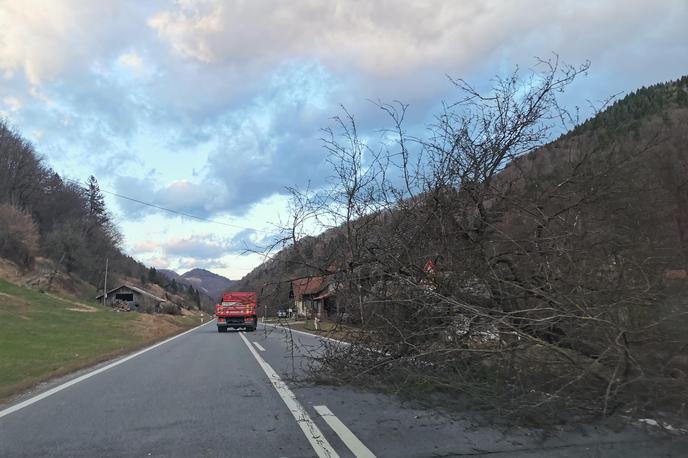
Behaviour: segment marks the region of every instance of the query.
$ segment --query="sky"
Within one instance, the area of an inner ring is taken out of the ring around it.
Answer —
[[[106,203],[124,237],[124,251],[148,265],[182,272],[199,266],[237,280],[263,261],[261,256],[245,250],[263,245],[274,233],[276,224],[287,217],[287,187],[322,187],[330,177],[320,136],[345,105],[369,136],[388,125],[372,101],[407,103],[409,128],[423,129],[443,101],[451,101],[455,92],[447,76],[463,78],[481,88],[495,75],[533,66],[535,56],[548,57],[555,53],[571,65],[591,61],[589,75],[573,84],[566,102],[579,106],[688,73],[688,0],[557,0],[321,0],[197,0],[0,0],[0,114],[30,140],[48,165],[67,178],[83,181],[93,174],[106,192]],[[181,217],[117,197],[115,193],[221,223],[213,223]]]

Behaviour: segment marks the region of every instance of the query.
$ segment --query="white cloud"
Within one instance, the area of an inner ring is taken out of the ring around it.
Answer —
[[[163,11],[157,14],[148,21],[148,25],[158,31],[159,35],[167,40],[174,51],[183,57],[187,57],[208,63],[216,59],[209,45],[207,37],[222,31],[222,5],[218,3],[201,1],[197,2],[184,1],[177,4],[177,10]]]
[[[609,43],[627,36],[631,38],[643,29],[651,29],[654,19],[686,14],[686,2],[681,0],[664,0],[655,2],[650,12],[645,1],[637,0],[618,0],[603,2],[570,0],[557,2],[485,0],[450,2],[442,0],[412,0],[401,2],[397,0],[335,0],[324,2],[297,0],[276,3],[268,0],[238,1],[203,0],[181,2],[154,15],[148,23],[177,55],[205,63],[263,67],[285,60],[314,57],[338,70],[353,67],[375,77],[395,75],[431,65],[457,69],[483,60],[501,46],[516,48],[532,38],[539,42],[538,49],[522,49],[526,56],[554,50],[563,53],[584,43]],[[643,39],[662,40],[661,36],[647,36]],[[543,36],[543,30],[550,32],[553,26],[556,33]],[[589,53],[599,51],[591,47]]]
[[[8,96],[3,98],[3,102],[9,111],[16,111],[20,108],[21,108],[23,104],[19,98],[11,96]]]
[[[144,66],[143,60],[139,54],[135,52],[131,51],[120,55],[117,60],[119,64],[132,70],[136,72],[140,72],[143,70]]]
[[[88,2],[77,0],[1,0],[0,5],[0,71],[8,78],[18,73],[23,74],[27,81],[34,86],[42,84],[57,77],[66,72],[82,71],[98,59],[107,58],[118,51],[117,47],[127,45],[128,40],[135,40],[137,34],[131,32],[131,28],[145,28],[145,19],[140,17],[141,9],[135,1],[103,0]]]

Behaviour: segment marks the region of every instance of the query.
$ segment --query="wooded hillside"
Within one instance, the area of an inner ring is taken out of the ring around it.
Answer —
[[[52,280],[58,271],[81,278],[100,290],[103,286],[105,270],[105,259],[109,260],[109,287],[124,280],[138,282],[142,285],[153,283],[162,287],[172,294],[182,294],[185,307],[197,307],[208,301],[192,287],[177,284],[123,253],[120,246],[121,236],[113,219],[107,209],[96,178],[91,176],[86,184],[63,178],[46,164],[34,149],[33,145],[5,122],[0,120],[0,257],[9,259],[28,272],[35,268],[35,258],[41,256],[52,260],[53,274],[48,273],[39,288],[50,289]]]
[[[300,234],[309,221],[329,221],[333,228],[319,237],[289,238],[289,246],[245,277],[234,287],[263,291],[262,302],[270,307],[286,301],[290,278],[321,273],[336,265],[337,299],[347,321],[357,326],[347,353],[335,348],[319,360],[318,376],[362,384],[381,385],[399,392],[416,390],[442,392],[506,414],[556,414],[564,409],[606,415],[616,412],[670,411],[685,415],[682,405],[688,374],[687,306],[688,222],[688,78],[637,90],[581,124],[560,107],[556,97],[584,70],[548,62],[543,72],[525,80],[516,74],[496,79],[493,90],[480,94],[464,81],[456,81],[458,103],[445,103],[425,139],[409,138],[403,126],[406,105],[380,105],[390,116],[396,143],[379,147],[359,138],[354,117],[345,112],[325,140],[335,181],[322,193],[294,192],[292,225],[284,234]],[[559,120],[571,128],[554,142],[548,140]],[[430,272],[422,268],[429,259],[436,265]]]

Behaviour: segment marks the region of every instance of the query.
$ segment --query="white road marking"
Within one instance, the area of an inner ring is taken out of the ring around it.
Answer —
[[[327,406],[322,405],[313,407],[324,420],[334,431],[354,455],[358,458],[375,458],[375,456],[353,433],[347,426],[343,423],[331,412]]]
[[[26,400],[17,404],[0,411],[0,418],[15,412],[50,396],[94,376],[126,362],[156,348],[193,331],[203,326],[210,324],[212,320],[201,325],[146,348],[116,361],[110,364],[92,371],[55,387]]]
[[[266,350],[265,348],[261,346],[258,342],[255,341],[253,342],[254,344],[260,351],[265,352]]]
[[[318,427],[298,401],[293,393],[269,364],[265,362],[259,354],[253,347],[242,332],[239,335],[263,370],[274,387],[292,414],[301,429],[313,448],[318,457],[323,458],[338,458],[339,456],[329,443]]]

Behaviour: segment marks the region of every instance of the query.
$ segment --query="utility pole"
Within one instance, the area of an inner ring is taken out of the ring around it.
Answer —
[[[103,306],[107,305],[106,304],[107,292],[107,281],[108,267],[108,263],[109,259],[107,257],[106,259],[105,274],[103,292]]]

